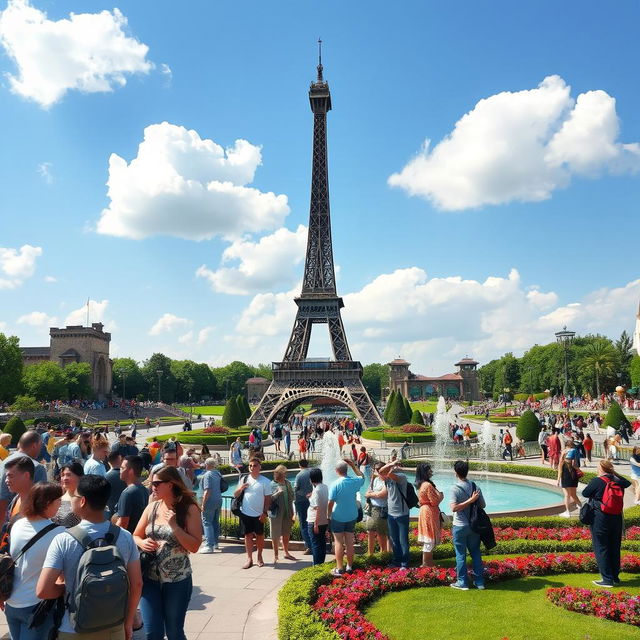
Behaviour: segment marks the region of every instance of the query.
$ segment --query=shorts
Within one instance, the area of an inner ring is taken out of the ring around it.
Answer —
[[[241,512],[240,518],[241,528],[241,535],[255,534],[258,535],[264,535],[264,523],[260,521],[260,517],[254,517],[246,515]]]
[[[342,522],[331,519],[329,525],[330,531],[333,533],[355,533],[355,528],[356,520],[346,522]]]
[[[423,553],[427,553],[432,552],[436,545],[434,540],[423,540],[422,543],[422,551]]]
[[[379,507],[372,505],[371,508],[371,515],[367,517],[366,524],[365,524],[367,532],[374,532],[381,535],[388,535],[388,526],[386,514],[386,508]]]

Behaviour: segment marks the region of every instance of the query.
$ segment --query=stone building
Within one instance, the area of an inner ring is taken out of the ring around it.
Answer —
[[[406,397],[412,400],[442,395],[446,398],[459,398],[460,400],[471,401],[481,400],[477,371],[478,362],[468,357],[462,359],[454,365],[459,369],[455,372],[436,377],[432,377],[413,374],[409,369],[410,363],[403,359],[398,358],[388,363],[390,379],[390,391],[399,391]]]
[[[263,377],[253,377],[246,380],[246,390],[248,402],[251,404],[258,404],[268,389],[271,381]]]
[[[52,361],[63,367],[72,362],[85,362],[91,365],[92,371],[92,387],[97,399],[103,399],[110,395],[112,386],[112,363],[109,356],[110,333],[104,332],[102,323],[92,323],[91,327],[71,326],[50,329],[50,347],[21,347],[24,366],[44,361]]]

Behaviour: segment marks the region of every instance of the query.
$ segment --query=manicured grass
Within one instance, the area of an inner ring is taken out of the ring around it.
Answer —
[[[465,592],[443,587],[413,589],[387,594],[367,609],[367,617],[393,640],[503,640],[546,640],[553,638],[603,640],[610,638],[618,640],[638,639],[637,627],[567,611],[552,604],[546,597],[546,588],[551,587],[572,586],[597,589],[590,581],[600,578],[594,574],[565,574],[520,579],[489,584],[486,591],[469,590]],[[611,591],[623,590],[633,594],[640,594],[640,577],[636,574],[621,574],[622,586]]]
[[[203,406],[195,405],[192,407],[189,405],[178,405],[177,408],[188,413],[192,411],[194,415],[202,414],[203,415],[218,415],[220,416],[224,414],[225,405],[209,405]]]
[[[404,433],[401,428],[393,427],[385,427],[384,430],[380,427],[374,427],[363,431],[362,437],[366,439],[379,441],[383,439],[388,442],[397,443],[403,443],[406,439],[411,443],[433,442],[436,439],[432,432],[416,433]]]
[[[416,402],[410,402],[410,407],[411,405],[412,410],[418,410],[427,413],[434,413],[437,408],[437,401],[418,401]]]

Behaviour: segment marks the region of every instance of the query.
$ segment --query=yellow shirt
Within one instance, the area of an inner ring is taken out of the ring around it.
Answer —
[[[1,445],[0,446],[0,460],[3,460],[9,456],[9,452]]]

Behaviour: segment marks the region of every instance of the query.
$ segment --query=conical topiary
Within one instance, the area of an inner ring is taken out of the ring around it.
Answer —
[[[19,440],[22,435],[26,432],[26,428],[24,423],[19,416],[13,416],[7,423],[2,431],[12,435],[11,444],[13,446],[17,446]]]
[[[628,420],[624,414],[621,407],[617,402],[613,401],[611,404],[604,421],[602,425],[603,427],[610,426],[618,430],[625,427],[631,432],[631,426]]]
[[[246,419],[248,420],[251,416],[252,415],[252,411],[247,399],[243,394],[242,399],[245,410]]]
[[[530,410],[526,410],[520,417],[517,424],[516,433],[517,436],[526,442],[537,441],[541,426],[539,421],[535,414]]]
[[[383,417],[384,421],[384,422],[388,424],[388,417],[390,410],[390,408],[394,400],[396,395],[396,391],[391,391],[387,399],[387,402]]]
[[[424,425],[424,420],[422,416],[422,414],[419,410],[415,409],[412,413],[410,422],[413,424],[417,424]]]
[[[222,418],[222,425],[231,428],[236,428],[245,424],[246,421],[240,411],[236,397],[232,397],[227,401]]]
[[[241,416],[243,416],[245,420],[248,419],[249,415],[247,413],[247,409],[245,405],[245,399],[243,394],[238,394],[236,398],[236,400]]]
[[[411,420],[412,413],[412,409],[408,399],[409,398],[403,397],[403,401],[405,413],[405,424],[410,422]]]
[[[387,423],[391,426],[398,426],[406,424],[407,420],[403,396],[398,392],[395,396],[389,408],[387,419]]]

